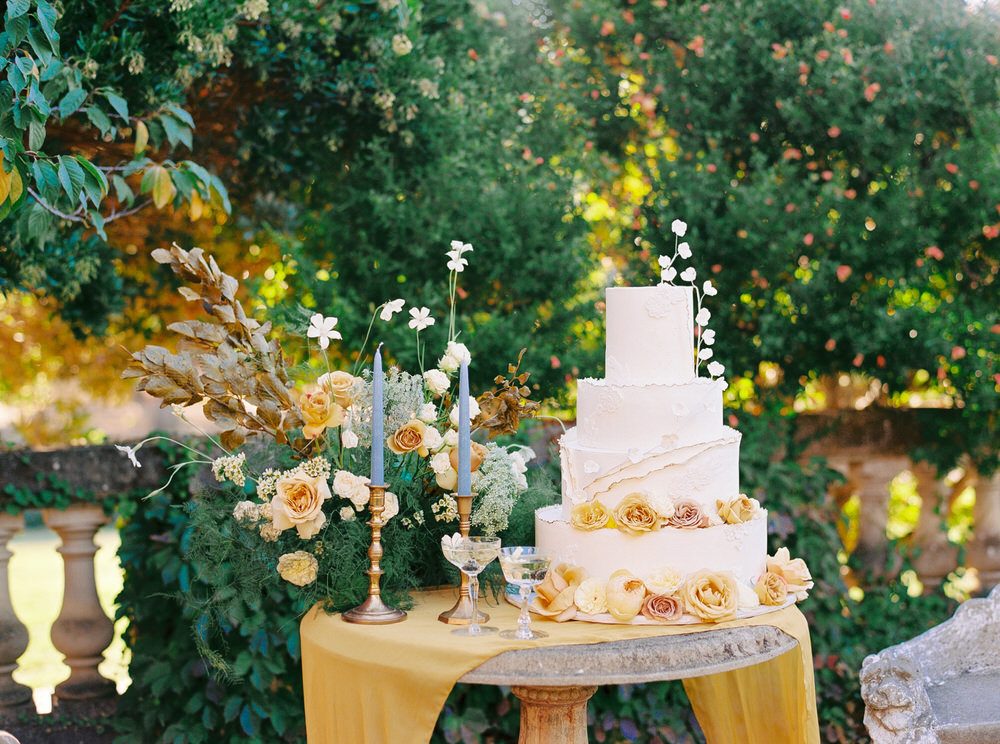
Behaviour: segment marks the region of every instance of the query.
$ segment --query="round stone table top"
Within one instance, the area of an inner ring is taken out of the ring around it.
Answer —
[[[796,640],[775,627],[761,625],[580,645],[543,646],[506,651],[488,660],[459,679],[461,683],[511,686],[548,687],[629,684],[682,679],[725,672],[766,662],[797,647]]]

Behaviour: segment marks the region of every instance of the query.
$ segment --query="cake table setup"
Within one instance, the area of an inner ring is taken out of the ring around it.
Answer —
[[[598,686],[681,679],[709,744],[819,742],[809,630],[796,605],[813,585],[807,567],[784,549],[767,556],[767,512],[739,490],[739,432],[723,424],[724,368],[716,362],[707,363],[708,377],[697,374],[713,355],[709,311],[702,301],[716,293],[710,282],[697,285],[695,268],[678,268],[691,254],[689,244],[675,242],[675,255],[660,257],[662,283],[648,287],[614,287],[607,289],[606,379],[579,379],[577,424],[559,439],[562,502],[536,511],[535,546],[502,547],[499,538],[470,536],[471,487],[469,418],[459,413],[457,498],[461,530],[442,538],[443,555],[461,571],[461,588],[419,591],[408,614],[383,607],[377,595],[381,546],[371,552],[372,594],[363,606],[338,617],[314,608],[300,624],[309,742],[421,742],[430,740],[443,703],[456,683],[510,686],[521,703],[521,744],[577,744],[587,741],[586,703]],[[509,586],[484,611],[479,608],[477,576],[498,557]],[[468,404],[467,366],[461,367],[460,410]],[[379,609],[366,619],[363,609],[375,602]]]
[[[447,346],[434,367],[425,363],[425,333],[436,322],[427,306],[411,306],[407,325],[415,334],[419,372],[406,372],[377,339],[376,322],[391,324],[406,302],[395,298],[375,307],[366,334],[348,369],[338,369],[327,350],[342,338],[336,317],[305,311],[305,361],[292,368],[270,324],[250,319],[236,297],[240,283],[200,249],[157,249],[152,256],[182,278],[185,298],[199,301],[205,318],[170,325],[183,339],[178,354],[154,345],[134,353],[124,374],[203,436],[194,445],[168,440],[194,456],[170,466],[171,477],[185,466],[209,464],[216,482],[191,505],[202,524],[189,549],[225,557],[231,588],[205,601],[228,623],[229,599],[256,604],[264,588],[288,602],[288,618],[299,622],[299,637],[286,640],[291,653],[300,641],[306,730],[309,744],[428,742],[450,691],[459,683],[509,686],[521,703],[521,744],[576,744],[587,741],[587,700],[599,686],[681,679],[708,744],[819,744],[809,624],[796,606],[814,584],[806,564],[783,547],[768,555],[768,511],[740,489],[740,432],[724,423],[725,368],[717,361],[708,299],[718,294],[711,281],[699,281],[683,222],[675,220],[673,254],[659,257],[659,284],[606,288],[605,378],[577,380],[577,422],[558,439],[560,494],[548,492],[533,516],[534,544],[505,544],[502,535],[530,534],[531,506],[522,511],[524,530],[508,532],[514,507],[529,487],[526,475],[533,450],[504,439],[518,433],[521,421],[540,413],[519,357],[478,396],[470,394],[470,355],[455,319],[459,280],[473,246],[454,240],[449,251]],[[223,432],[213,437],[185,414],[196,403]],[[209,625],[198,625],[206,663],[215,665]],[[119,449],[139,468],[138,451],[155,437]],[[490,569],[487,591],[480,592],[480,574]]]

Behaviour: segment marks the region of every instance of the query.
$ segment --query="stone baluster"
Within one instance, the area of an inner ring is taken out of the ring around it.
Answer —
[[[935,468],[924,462],[916,462],[911,468],[921,500],[919,520],[912,537],[913,543],[917,550],[914,564],[921,581],[929,587],[939,586],[946,576],[957,567],[958,547],[949,541],[944,525],[953,498],[953,487],[938,477]],[[964,487],[957,484],[954,488]]]
[[[889,489],[892,481],[905,467],[900,457],[882,458],[874,457],[863,461],[854,460],[849,464],[848,479],[855,485],[860,501],[860,520],[858,541],[855,552],[864,567],[876,574],[882,574],[886,568],[888,544],[886,534],[888,519]]]
[[[54,646],[65,655],[65,663],[71,668],[71,676],[56,688],[56,697],[69,700],[92,698],[114,693],[114,684],[100,675],[97,668],[113,638],[113,625],[100,604],[96,588],[94,558],[97,549],[94,540],[95,532],[109,520],[99,506],[82,504],[72,506],[63,511],[49,509],[44,512],[46,524],[58,534],[63,543],[59,549],[64,561],[65,583],[63,603],[60,614],[52,628],[51,635]]]
[[[979,475],[976,486],[976,498],[974,512],[974,532],[968,544],[968,564],[977,568],[984,591],[1000,583],[1000,471],[990,476]]]
[[[27,647],[29,638],[27,631],[13,612],[8,585],[8,562],[11,554],[7,548],[9,541],[23,526],[23,516],[0,514],[0,713],[25,704],[31,700],[32,694],[30,689],[15,682],[12,677],[12,673],[15,669],[17,660],[24,652]]]

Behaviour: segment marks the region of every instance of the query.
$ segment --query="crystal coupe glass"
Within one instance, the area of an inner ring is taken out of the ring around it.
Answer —
[[[479,587],[478,576],[499,554],[501,543],[500,538],[490,538],[478,536],[458,539],[448,542],[442,542],[442,551],[446,559],[454,565],[463,573],[469,577],[470,598],[473,606],[472,620],[469,625],[453,630],[452,634],[464,636],[479,636],[497,632],[497,627],[481,626],[478,621],[478,601]]]
[[[551,559],[534,547],[520,546],[516,547],[505,547],[500,552],[500,563],[507,581],[518,587],[521,601],[521,609],[516,630],[506,630],[500,633],[500,637],[524,640],[529,640],[547,637],[547,633],[532,630],[531,625],[529,607],[535,587],[543,581],[549,568]]]

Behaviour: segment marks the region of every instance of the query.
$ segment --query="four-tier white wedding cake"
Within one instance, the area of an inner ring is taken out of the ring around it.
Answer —
[[[802,597],[812,584],[803,562],[789,560],[786,551],[767,558],[767,512],[739,490],[739,432],[723,423],[724,368],[713,360],[714,332],[707,328],[710,314],[701,301],[716,292],[709,281],[698,286],[693,267],[679,274],[686,284],[675,286],[677,252],[660,260],[666,282],[650,287],[614,287],[606,291],[606,378],[578,380],[577,425],[561,437],[562,502],[536,512],[536,544],[555,560],[549,577],[539,589],[534,611],[561,619],[585,619],[624,622],[679,622],[718,621],[782,606]],[[691,256],[686,243],[679,253]],[[704,366],[711,376],[697,376]]]

